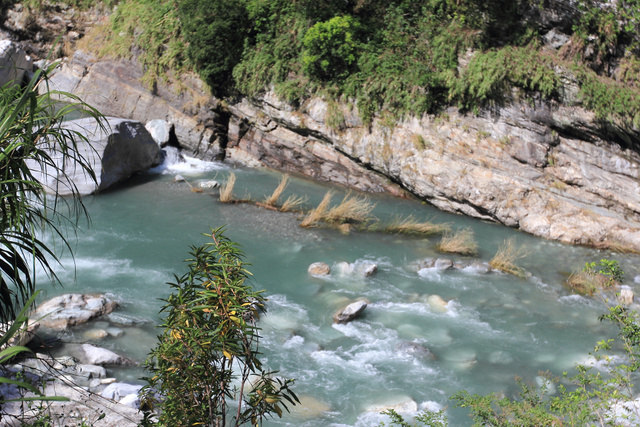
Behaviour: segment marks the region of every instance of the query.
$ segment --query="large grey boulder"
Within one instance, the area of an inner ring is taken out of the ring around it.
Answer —
[[[78,154],[84,158],[96,175],[97,182],[93,181],[83,168],[73,161],[68,161],[63,164],[62,156],[56,151],[51,151],[51,157],[56,164],[56,168],[47,167],[43,170],[33,163],[28,164],[34,170],[34,176],[43,183],[47,192],[56,193],[62,195],[69,195],[76,191],[82,195],[91,194],[106,189],[138,172],[146,171],[153,165],[160,149],[142,123],[131,120],[109,117],[104,120],[104,127],[100,126],[94,118],[84,118],[65,122],[63,126],[67,130],[79,133],[86,136],[87,141],[76,140]],[[64,169],[64,175],[57,172]]]
[[[4,86],[9,83],[12,82],[19,84],[22,80],[26,72],[31,71],[33,67],[32,61],[21,48],[11,41],[9,40],[0,40],[0,86]]]
[[[72,326],[84,323],[94,318],[112,312],[117,306],[117,302],[110,299],[103,295],[71,294],[66,294],[51,299],[39,305],[37,309],[31,314],[30,318],[38,320],[42,327],[54,330],[63,331]]]

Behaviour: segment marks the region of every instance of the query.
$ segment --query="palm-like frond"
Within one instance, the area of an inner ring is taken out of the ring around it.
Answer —
[[[26,86],[10,85],[0,88],[0,321],[8,321],[14,318],[20,308],[35,291],[35,272],[37,265],[57,281],[51,263],[57,261],[56,256],[38,236],[47,228],[60,237],[64,245],[68,246],[60,220],[71,224],[86,213],[75,184],[70,180],[64,180],[64,185],[70,186],[72,197],[63,198],[54,193],[49,195],[37,176],[55,172],[64,177],[67,168],[81,169],[94,183],[97,179],[89,161],[78,148],[78,142],[87,142],[87,137],[81,133],[63,128],[63,121],[72,113],[95,117],[100,126],[104,127],[100,114],[71,94],[47,90],[47,71],[38,70]]]

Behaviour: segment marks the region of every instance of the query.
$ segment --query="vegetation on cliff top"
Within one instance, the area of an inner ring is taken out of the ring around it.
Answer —
[[[545,0],[491,1],[465,0],[352,0],[348,1],[328,0],[210,0],[154,1],[152,8],[149,0],[122,0],[108,23],[87,40],[102,39],[101,43],[87,43],[105,55],[128,56],[136,54],[146,69],[147,84],[185,70],[197,70],[217,96],[247,95],[256,97],[269,88],[294,105],[315,94],[333,100],[348,99],[356,103],[361,117],[366,123],[383,111],[394,117],[410,114],[437,113],[450,104],[473,110],[489,103],[499,103],[517,86],[524,95],[538,93],[548,99],[561,98],[564,77],[578,82],[582,104],[596,112],[600,119],[628,126],[640,125],[640,97],[638,93],[640,0],[623,0],[614,3],[598,0],[578,0],[571,11],[560,12],[562,23],[544,23],[552,4]],[[570,38],[558,51],[543,44],[544,36],[554,24]]]

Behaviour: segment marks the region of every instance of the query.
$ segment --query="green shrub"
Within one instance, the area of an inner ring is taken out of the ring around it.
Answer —
[[[249,23],[244,1],[232,0],[184,0],[179,2],[178,13],[182,28],[182,33],[188,43],[187,50],[187,55],[196,68],[203,79],[210,87],[215,95],[219,96],[227,94],[232,86],[232,71],[235,65],[240,61],[245,43],[249,30]]]
[[[452,89],[451,96],[460,100],[463,105],[468,108],[475,107],[487,101],[499,101],[508,94],[512,85],[529,91],[539,92],[548,99],[556,95],[561,85],[560,80],[554,69],[555,64],[552,58],[539,50],[536,44],[524,47],[508,47],[476,54],[471,61]]]
[[[212,241],[192,250],[188,273],[169,284],[173,290],[161,312],[167,313],[159,340],[146,363],[146,368],[152,375],[142,393],[142,400],[146,408],[145,421],[147,425],[153,424],[153,414],[148,408],[159,406],[159,424],[173,426],[211,425],[216,426],[239,425],[249,422],[255,426],[263,417],[275,414],[281,416],[288,404],[295,404],[299,400],[290,388],[293,380],[278,378],[275,373],[264,370],[258,356],[259,328],[255,325],[260,311],[264,311],[265,298],[246,281],[250,275],[242,259],[243,255],[236,244],[224,236],[222,228],[211,229],[211,234],[204,234]]]
[[[353,68],[356,63],[360,43],[356,35],[359,30],[359,23],[352,16],[337,16],[327,21],[317,23],[307,31],[303,39],[302,65],[304,72],[310,76],[323,80],[338,79],[346,77]]]

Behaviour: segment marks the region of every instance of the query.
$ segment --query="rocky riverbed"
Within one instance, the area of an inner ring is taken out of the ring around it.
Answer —
[[[3,425],[21,425],[26,422],[49,417],[53,425],[81,424],[119,427],[137,425],[141,418],[139,392],[141,385],[121,382],[112,375],[111,369],[137,363],[111,350],[100,346],[100,341],[108,337],[115,338],[123,336],[128,328],[142,321],[117,313],[118,302],[105,295],[65,294],[42,303],[30,316],[30,329],[22,343],[33,348],[34,353],[25,353],[16,363],[2,367],[4,377],[23,379],[42,389],[44,396],[67,397],[68,401],[34,402],[30,405],[22,402],[13,402],[3,406]],[[6,400],[35,394],[8,384],[3,384],[1,393]],[[81,343],[74,338],[73,329],[84,325]],[[53,357],[50,352],[53,347],[59,356]]]

